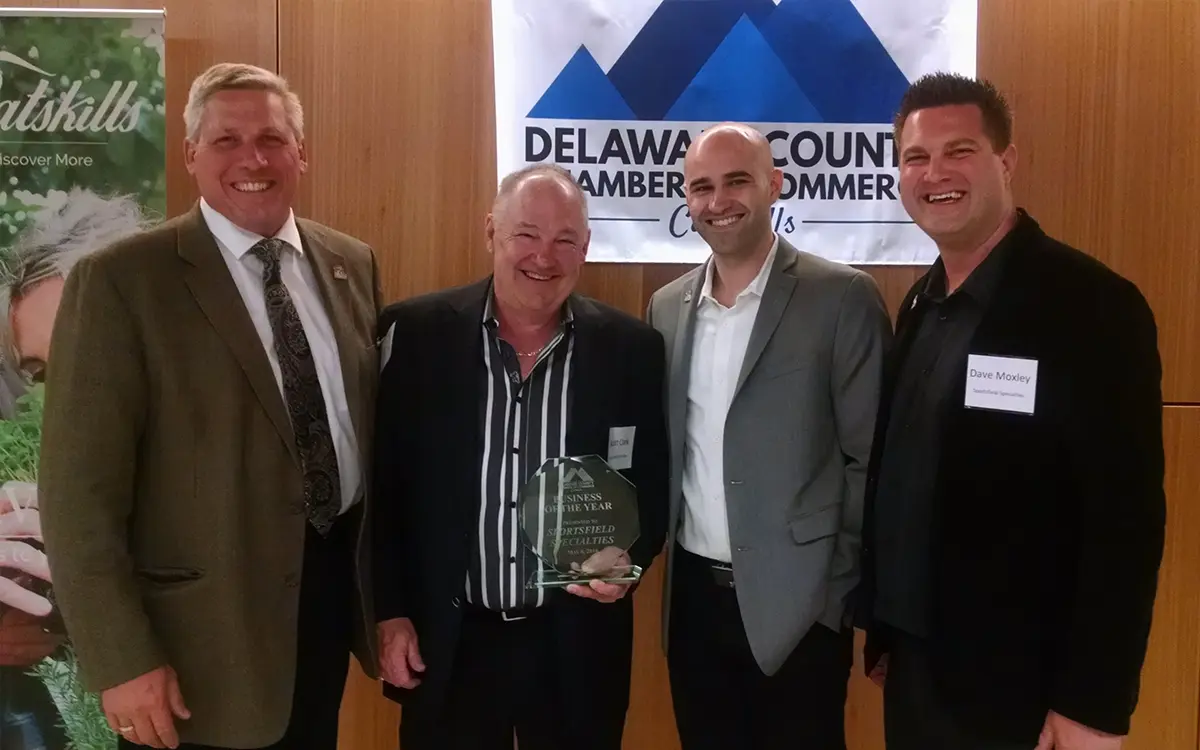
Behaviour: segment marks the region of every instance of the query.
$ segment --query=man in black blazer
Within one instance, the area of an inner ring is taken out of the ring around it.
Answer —
[[[937,243],[940,258],[902,301],[869,468],[863,556],[867,671],[883,687],[888,750],[1107,750],[1120,747],[1136,703],[1164,541],[1165,511],[1159,353],[1153,313],[1137,288],[1096,260],[1049,237],[1025,211],[1015,207],[1010,184],[1017,156],[1011,141],[1011,115],[1001,95],[988,83],[937,73],[917,81],[906,94],[896,121],[902,201],[915,222]]]
[[[492,276],[477,283],[393,304],[381,316],[382,356],[376,439],[375,587],[386,695],[403,704],[400,734],[404,750],[512,750],[515,733],[522,750],[577,748],[619,750],[629,697],[633,614],[629,583],[593,582],[548,589],[525,586],[540,569],[519,528],[521,490],[548,458],[598,455],[636,486],[640,535],[625,560],[646,569],[665,540],[668,453],[663,402],[665,355],[663,338],[645,322],[573,292],[590,242],[585,196],[565,169],[537,164],[504,179],[486,223],[486,242],[494,264]]]

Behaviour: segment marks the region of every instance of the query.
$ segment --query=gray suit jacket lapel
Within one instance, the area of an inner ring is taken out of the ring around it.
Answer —
[[[681,293],[671,359],[671,371],[669,377],[669,427],[672,445],[677,447],[678,455],[673,457],[678,461],[682,459],[682,448],[686,426],[687,395],[690,377],[690,365],[693,349],[693,335],[701,290],[703,286],[707,264],[694,271]]]
[[[780,238],[774,264],[769,273],[767,282],[751,334],[734,393],[734,399],[742,388],[747,378],[757,363],[780,322],[793,294],[796,284],[796,277],[788,272],[797,260],[798,254],[790,244]]]

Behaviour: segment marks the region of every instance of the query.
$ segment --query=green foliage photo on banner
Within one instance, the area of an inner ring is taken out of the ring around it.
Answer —
[[[117,742],[103,715],[98,697],[83,690],[71,645],[55,603],[50,572],[43,549],[37,490],[42,404],[41,376],[50,356],[49,342],[65,279],[78,259],[163,219],[166,215],[164,14],[160,11],[0,10],[0,313],[0,561],[0,750],[115,749]]]

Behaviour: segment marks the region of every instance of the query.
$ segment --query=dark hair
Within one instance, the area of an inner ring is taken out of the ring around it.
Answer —
[[[918,110],[949,105],[975,105],[981,110],[984,130],[997,152],[1005,150],[1012,142],[1012,113],[1002,93],[987,80],[978,80],[952,73],[938,72],[923,76],[914,82],[904,94],[894,122],[895,140],[899,143],[902,129],[909,115]]]

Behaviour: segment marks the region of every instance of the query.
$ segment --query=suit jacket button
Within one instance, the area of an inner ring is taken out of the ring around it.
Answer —
[[[461,601],[459,597],[454,597],[452,600],[452,604],[455,608],[459,608],[461,604]]]

